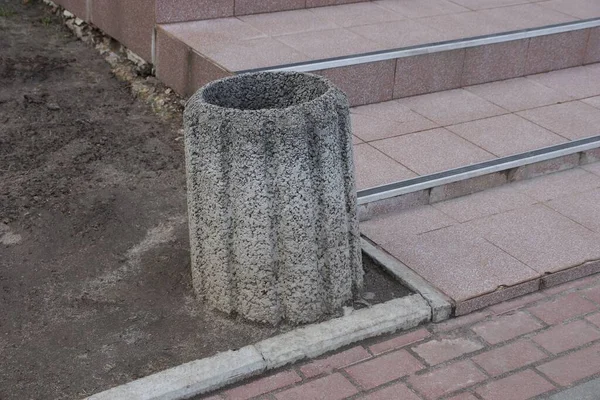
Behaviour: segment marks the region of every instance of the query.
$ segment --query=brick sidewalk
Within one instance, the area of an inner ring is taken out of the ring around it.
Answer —
[[[537,397],[542,398],[600,375],[600,275],[595,275],[490,307],[479,312],[438,324],[430,324],[411,331],[366,341],[343,351],[317,360],[294,365],[236,387],[226,389],[207,399],[214,400],[221,399],[236,400],[251,399],[304,400],[321,399],[334,400],[347,398],[376,400],[391,399],[401,400],[436,399],[469,400],[523,400]]]

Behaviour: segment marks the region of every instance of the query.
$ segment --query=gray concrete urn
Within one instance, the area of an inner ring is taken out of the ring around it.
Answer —
[[[192,269],[193,284],[197,295],[211,306],[226,313],[238,314],[250,320],[275,324],[284,320],[293,324],[312,322],[336,311],[362,288],[363,275],[357,215],[352,140],[348,103],[346,95],[321,76],[300,73],[264,72],[236,76],[213,82],[200,89],[187,103],[184,115]]]

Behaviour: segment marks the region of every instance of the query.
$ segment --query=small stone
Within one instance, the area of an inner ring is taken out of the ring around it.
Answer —
[[[0,236],[0,244],[2,244],[8,246],[17,244],[21,242],[23,237],[19,234],[15,234],[11,232],[7,232]]]
[[[78,26],[81,26],[84,22],[83,20],[79,18],[75,18],[75,19],[74,23]]]
[[[60,110],[60,106],[56,103],[47,103],[46,106],[49,110],[54,111]]]
[[[64,17],[65,17],[69,19],[74,18],[74,14],[73,14],[70,12],[66,10],[65,9],[63,13]]]
[[[118,55],[113,52],[110,52],[105,58],[106,61],[113,67],[118,64],[120,60]]]
[[[77,37],[82,38],[83,34],[83,27],[79,26],[74,26],[74,30],[73,31]]]
[[[365,300],[373,300],[375,297],[375,293],[371,292],[365,292],[362,294],[362,298]]]
[[[165,90],[165,94],[171,94],[172,93],[172,89],[169,88]]]

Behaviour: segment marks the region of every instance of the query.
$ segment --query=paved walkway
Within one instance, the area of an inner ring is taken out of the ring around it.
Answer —
[[[438,324],[432,324],[410,331],[366,341],[347,349],[317,360],[288,367],[269,376],[257,379],[208,397],[212,400],[222,399],[235,400],[253,399],[288,400],[344,399],[395,400],[443,399],[448,400],[518,400],[551,398],[555,400],[600,398],[595,389],[599,387],[600,367],[600,275],[595,275],[490,307],[479,312]]]
[[[600,63],[578,67],[501,81],[352,108],[352,119],[355,138],[355,153],[358,189],[364,189],[506,156],[600,134]]]

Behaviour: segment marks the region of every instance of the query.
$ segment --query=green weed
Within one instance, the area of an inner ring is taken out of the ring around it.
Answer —
[[[53,18],[45,16],[47,17],[41,17],[40,21],[44,26],[48,26],[53,23],[52,19]]]
[[[0,6],[0,17],[4,17],[7,18],[11,17],[16,14],[14,10],[10,9],[9,8]]]

